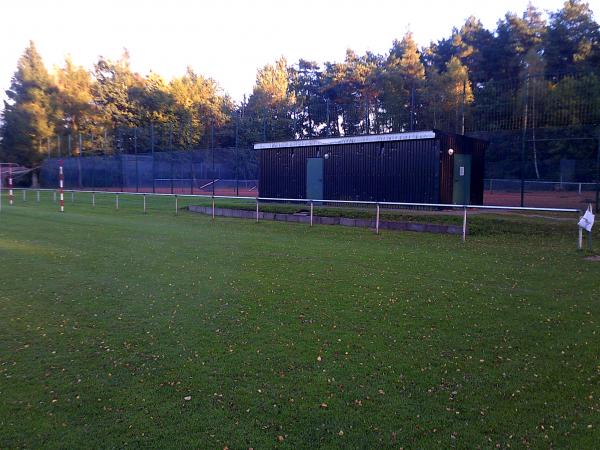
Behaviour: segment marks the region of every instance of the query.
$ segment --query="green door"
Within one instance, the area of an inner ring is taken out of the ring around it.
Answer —
[[[453,204],[470,204],[471,165],[471,155],[461,154],[454,154],[454,161],[453,184]]]
[[[319,200],[323,199],[323,158],[307,158],[306,179],[306,198]]]

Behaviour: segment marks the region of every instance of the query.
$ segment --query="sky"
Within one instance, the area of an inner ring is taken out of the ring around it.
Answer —
[[[382,54],[389,50],[394,39],[401,39],[407,30],[412,31],[420,47],[450,35],[453,26],[460,27],[471,14],[479,18],[487,29],[495,29],[496,22],[508,11],[522,14],[529,0],[423,0],[417,1],[385,0],[304,0],[300,1],[278,0],[95,0],[0,0],[0,98],[4,99],[18,60],[30,40],[34,41],[48,68],[62,64],[66,55],[70,54],[75,62],[91,70],[99,55],[116,60],[126,47],[130,53],[132,69],[145,75],[151,70],[168,79],[183,74],[188,66],[198,73],[215,79],[224,91],[237,100],[251,93],[257,69],[284,55],[290,63],[302,58],[319,62],[343,60],[348,47],[361,54],[368,50]],[[532,3],[542,10],[553,11],[560,9],[564,0],[536,0]],[[600,0],[590,0],[597,21],[600,13]]]

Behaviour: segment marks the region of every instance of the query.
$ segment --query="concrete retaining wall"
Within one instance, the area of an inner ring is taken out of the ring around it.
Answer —
[[[409,222],[380,221],[379,229],[436,233],[451,234],[462,234],[462,227],[457,225],[433,224]],[[339,217],[313,216],[313,224],[330,225],[339,225],[353,227],[375,228],[375,219],[358,219]],[[309,215],[299,214],[290,214],[263,212],[258,212],[259,220],[265,220],[291,222],[310,224],[310,219]],[[256,220],[256,211],[220,208],[215,208],[215,216],[239,218]],[[189,211],[208,215],[212,215],[212,206],[188,206]]]

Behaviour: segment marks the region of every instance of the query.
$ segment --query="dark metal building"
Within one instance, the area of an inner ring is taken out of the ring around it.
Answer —
[[[483,204],[484,155],[488,142],[460,135],[434,130],[430,131],[264,143],[255,144],[254,148],[259,151],[259,192],[261,197],[284,198],[404,202],[458,204]]]

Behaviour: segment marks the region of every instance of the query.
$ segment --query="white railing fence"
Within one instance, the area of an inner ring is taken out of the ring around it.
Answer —
[[[380,216],[380,207],[395,207],[399,209],[419,208],[440,209],[449,209],[462,211],[463,220],[461,240],[466,241],[468,213],[469,210],[528,212],[568,213],[577,214],[578,218],[582,213],[581,209],[569,208],[517,207],[509,206],[489,205],[452,204],[430,203],[400,202],[317,199],[278,198],[264,197],[253,197],[218,195],[190,194],[148,193],[115,191],[83,190],[64,190],[65,194],[70,194],[70,202],[75,202],[76,194],[91,194],[90,204],[96,207],[96,197],[100,195],[105,196],[114,196],[115,204],[115,209],[119,209],[119,197],[129,196],[142,197],[141,205],[145,214],[147,210],[147,197],[165,197],[173,199],[173,210],[176,216],[179,212],[179,199],[186,198],[210,199],[212,207],[212,217],[215,218],[215,200],[234,200],[246,202],[254,202],[256,206],[256,222],[260,221],[260,202],[294,204],[302,204],[310,207],[310,225],[313,226],[314,205],[338,206],[339,205],[371,207],[375,209],[375,232],[379,234]],[[34,196],[36,202],[40,202],[40,192],[53,193],[53,202],[57,202],[57,189],[14,188],[14,192],[21,191],[22,201],[26,202],[28,198]],[[578,249],[582,248],[581,228],[579,230]],[[2,188],[0,184],[0,213],[2,210]]]

